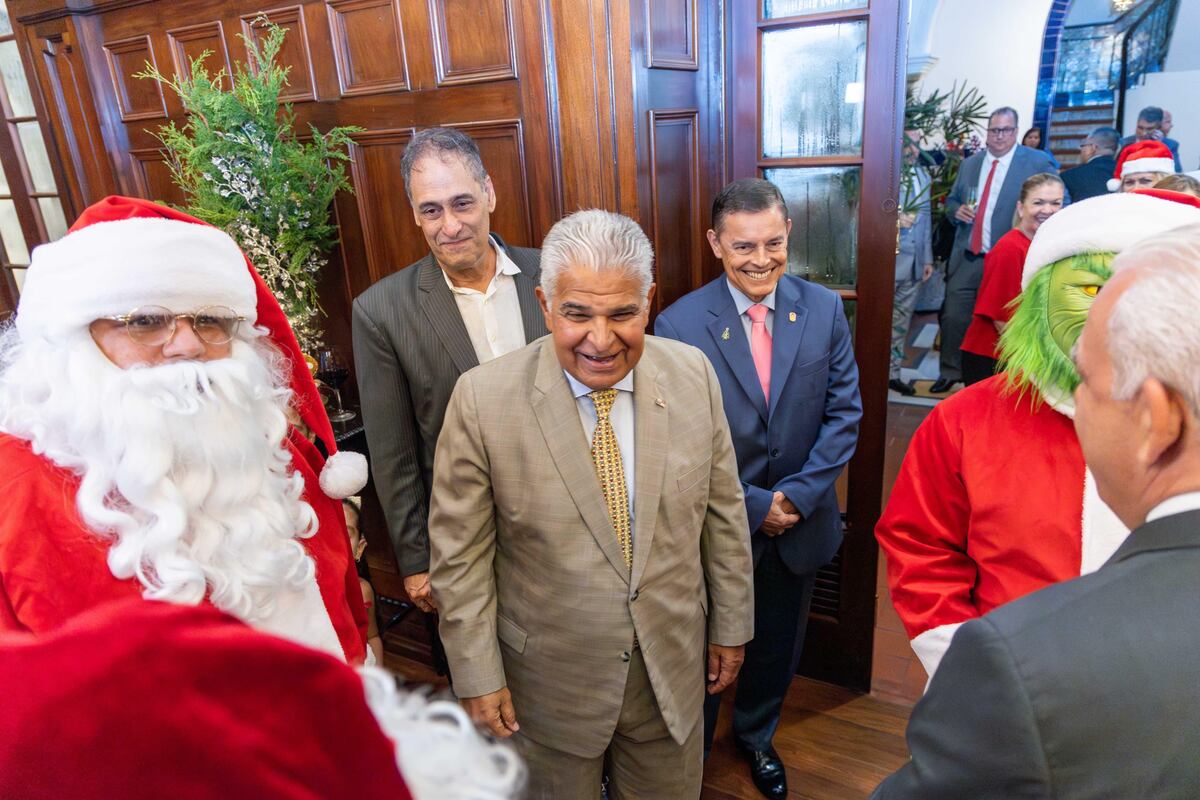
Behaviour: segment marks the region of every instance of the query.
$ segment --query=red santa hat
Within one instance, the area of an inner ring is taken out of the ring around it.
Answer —
[[[331,425],[315,383],[287,319],[276,298],[232,238],[220,230],[182,212],[139,198],[109,196],[85,209],[64,238],[34,248],[19,302],[16,325],[23,338],[56,338],[85,328],[100,317],[126,313],[142,305],[158,305],[182,312],[213,305],[228,306],[250,324],[266,329],[271,342],[287,357],[289,383],[294,395],[293,405],[305,425],[316,434],[328,455],[320,469],[320,488],[336,499],[356,494],[367,482],[367,462],[360,453],[338,453]]]
[[[1157,140],[1143,140],[1131,144],[1123,149],[1118,157],[1113,178],[1106,183],[1109,192],[1118,192],[1125,176],[1138,173],[1155,172],[1172,174],[1176,172],[1174,157],[1168,146]]]
[[[1022,289],[1026,288],[1040,270],[1064,258],[1085,253],[1118,253],[1143,238],[1181,226],[1200,222],[1200,203],[1190,195],[1163,190],[1140,190],[1132,192],[1098,196],[1069,205],[1049,218],[1039,227],[1028,252],[1022,273]]]
[[[397,765],[397,752],[369,707],[360,675],[336,658],[257,631],[212,608],[133,600],[104,605],[76,618],[49,635],[9,634],[0,636],[0,685],[5,687],[4,711],[0,716],[0,797],[25,799],[94,798],[213,800],[256,797],[289,800],[332,798],[412,800]]]

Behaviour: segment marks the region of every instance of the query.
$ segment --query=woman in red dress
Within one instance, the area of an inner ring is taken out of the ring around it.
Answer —
[[[1011,315],[1010,303],[1020,294],[1022,270],[1033,236],[1044,221],[1062,208],[1064,200],[1064,184],[1058,176],[1050,173],[1040,173],[1030,177],[1023,183],[1016,208],[1017,222],[1011,230],[996,242],[985,258],[983,275],[970,325],[961,346],[963,379],[966,386],[985,379],[995,373],[998,355],[998,340]]]

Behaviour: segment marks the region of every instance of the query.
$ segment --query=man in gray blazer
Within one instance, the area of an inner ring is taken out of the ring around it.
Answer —
[[[960,346],[972,318],[975,302],[983,272],[984,256],[997,241],[1012,228],[1014,212],[1023,181],[1035,174],[1045,172],[1057,174],[1058,170],[1047,153],[1017,144],[1019,122],[1016,110],[1004,106],[992,112],[987,127],[986,149],[965,159],[946,201],[946,212],[954,222],[956,231],[946,274],[946,294],[940,316],[941,341],[939,378],[930,389],[936,393],[948,391],[962,379]]]
[[[507,246],[490,230],[489,219],[497,198],[474,141],[457,129],[433,128],[416,132],[405,151],[400,168],[409,200],[432,253],[376,283],[354,301],[352,321],[355,363],[374,484],[384,511],[404,585],[412,601],[425,612],[435,610],[429,583],[429,548],[427,520],[435,446],[449,398],[459,376],[474,366],[520,348],[547,332],[535,294],[539,256],[538,250]]]
[[[874,798],[924,800],[1026,798],[1195,798],[1200,787],[1200,626],[1200,401],[1200,327],[1194,311],[1200,303],[1200,226],[1189,226],[1146,240],[1123,253],[1113,264],[1116,273],[1096,299],[1075,350],[1075,359],[1082,382],[1075,392],[1075,429],[1100,496],[1133,532],[1099,571],[1016,600],[959,629],[928,690],[914,710],[906,735],[913,759],[879,786]]]
[[[906,129],[903,156],[907,168],[901,187],[901,205],[899,222],[899,247],[896,258],[891,350],[889,369],[889,388],[907,397],[916,393],[912,384],[901,380],[901,366],[915,304],[922,285],[932,274],[934,267],[932,249],[932,229],[930,205],[930,175],[920,163],[920,150],[921,130]]]
[[[728,687],[738,673],[754,621],[750,536],[737,462],[715,372],[700,349],[644,334],[653,295],[651,245],[634,220],[593,209],[566,217],[543,240],[540,297],[552,335],[465,374],[454,389],[437,451],[430,521],[433,585],[440,612],[440,628],[463,707],[497,737],[512,737],[530,769],[530,800],[591,800],[600,796],[602,772],[608,772],[611,797],[695,800],[700,794],[702,766],[702,697]]]

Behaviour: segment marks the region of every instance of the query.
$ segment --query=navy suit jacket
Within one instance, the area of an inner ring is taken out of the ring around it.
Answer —
[[[1062,172],[1060,176],[1073,201],[1076,202],[1096,196],[1103,196],[1109,194],[1106,182],[1114,176],[1116,161],[1112,155],[1102,155],[1094,158],[1084,164],[1073,167]]]
[[[755,564],[761,556],[768,538],[758,530],[770,509],[774,491],[782,491],[803,516],[800,523],[776,537],[781,557],[793,574],[813,573],[835,555],[843,534],[834,483],[855,450],[862,409],[850,332],[839,296],[825,287],[785,274],[777,285],[774,313],[770,404],[766,402],[753,363],[750,346],[724,275],[682,298],[658,315],[653,332],[699,347],[711,361],[719,380],[746,500]]]

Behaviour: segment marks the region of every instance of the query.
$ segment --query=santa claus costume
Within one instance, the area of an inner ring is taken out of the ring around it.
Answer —
[[[212,603],[263,629],[359,664],[364,658],[366,618],[339,500],[365,483],[365,458],[337,451],[333,431],[283,310],[228,235],[181,212],[135,198],[110,197],[88,208],[62,240],[35,249],[13,328],[4,332],[0,355],[0,630],[47,632],[104,601],[137,596],[186,604]],[[105,358],[87,332],[92,321],[150,304],[181,312],[224,305],[242,318],[232,357],[199,364],[121,369]],[[284,415],[288,402],[329,456],[289,425]],[[156,430],[174,449],[155,448]],[[230,414],[208,411],[219,399]],[[248,447],[221,450],[225,440]]]
[[[875,534],[887,558],[887,576],[892,599],[914,649],[931,678],[959,625],[996,607],[1048,585],[1098,569],[1115,550],[1129,532],[1099,497],[1085,465],[1072,423],[1073,403],[1069,389],[1036,375],[1024,375],[1025,392],[1010,371],[974,385],[937,404],[915,433]],[[1141,238],[1200,220],[1200,210],[1176,193],[1139,192],[1092,198],[1066,208],[1042,224],[1031,245],[1022,278],[1023,289],[1040,272],[1075,256],[1117,253]]]
[[[519,795],[526,772],[511,745],[483,739],[459,704],[396,688],[395,677],[371,666],[355,670],[331,656],[258,632],[214,608],[127,600],[86,611],[49,634],[0,633],[0,685],[20,688],[8,695],[0,722],[0,797],[27,800],[94,798],[197,800],[508,800]]]

